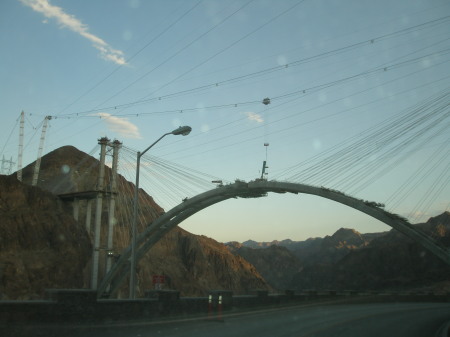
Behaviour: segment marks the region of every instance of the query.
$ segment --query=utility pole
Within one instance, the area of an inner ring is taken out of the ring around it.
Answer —
[[[91,289],[97,289],[98,278],[99,262],[100,240],[101,225],[102,207],[102,202],[104,190],[103,185],[105,166],[106,147],[109,141],[109,140],[106,136],[98,140],[98,142],[101,146],[100,159],[99,176],[97,188],[96,208],[95,219],[94,240],[94,244],[92,258],[92,270]]]

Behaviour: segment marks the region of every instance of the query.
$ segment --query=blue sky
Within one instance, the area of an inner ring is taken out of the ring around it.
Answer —
[[[52,116],[45,144],[45,153],[64,145],[72,145],[88,153],[94,148],[99,137],[117,138],[129,147],[142,150],[163,134],[181,125],[190,125],[194,131],[185,138],[167,137],[151,150],[151,155],[231,181],[235,179],[251,180],[258,177],[267,154],[269,179],[289,180],[295,176],[303,182],[296,167],[352,137],[359,139],[377,128],[378,124],[403,113],[407,116],[427,100],[433,102],[450,88],[450,2],[443,0],[318,0],[190,1],[99,0],[89,1],[47,0],[5,0],[0,3],[0,42],[2,46],[0,74],[1,156],[17,162],[19,113],[26,113],[24,166],[36,159],[42,120],[47,115]],[[303,239],[331,234],[340,227],[351,227],[363,232],[389,230],[387,226],[364,215],[326,200],[305,196],[270,195],[257,200],[231,200],[212,207],[187,220],[182,226],[189,231],[224,241]],[[338,181],[347,171],[338,169],[324,185],[350,192],[359,198],[383,202],[391,200],[392,210],[413,220],[424,220],[448,209],[450,200],[448,140],[448,95],[437,108],[443,119],[423,137],[427,140],[391,153],[394,163],[377,179],[346,184]],[[353,168],[363,161],[381,161],[383,157],[375,153],[351,164]],[[409,180],[410,192],[402,195],[398,189]],[[399,122],[399,141],[406,140],[409,134],[402,135]],[[367,148],[383,146],[381,137],[379,143],[367,144]],[[265,97],[271,98],[271,105],[261,104]],[[435,151],[445,157],[439,161]],[[320,176],[315,184],[323,184]]]

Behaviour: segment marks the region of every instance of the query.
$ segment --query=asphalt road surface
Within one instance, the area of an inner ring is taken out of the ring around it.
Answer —
[[[111,325],[59,326],[47,326],[23,327],[22,333],[30,333],[34,336],[58,336],[67,337],[71,336],[96,337],[152,337],[156,336],[173,337],[189,336],[202,337],[219,337],[224,336],[241,337],[263,337],[267,336],[276,337],[313,337],[331,336],[386,337],[390,336],[401,337],[434,337],[441,326],[446,322],[450,321],[450,304],[442,303],[387,303],[381,304],[321,305],[302,305],[284,308],[260,310],[249,312],[232,313],[228,312],[219,317],[207,318],[208,317],[178,319],[155,322],[130,322]],[[17,330],[15,334],[20,335]]]

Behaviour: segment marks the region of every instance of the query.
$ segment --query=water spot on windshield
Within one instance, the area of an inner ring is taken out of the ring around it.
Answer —
[[[133,33],[129,30],[124,30],[122,34],[122,38],[126,41],[130,41],[132,39],[133,35]]]
[[[201,127],[201,131],[204,132],[209,132],[210,128],[208,124],[203,124]]]
[[[134,9],[136,9],[140,7],[141,1],[139,0],[130,0],[129,3],[130,7]]]

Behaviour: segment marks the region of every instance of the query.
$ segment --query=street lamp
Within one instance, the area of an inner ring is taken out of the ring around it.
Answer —
[[[186,136],[191,132],[192,128],[189,126],[181,126],[171,132],[170,132],[163,135],[157,140],[142,152],[137,152],[136,177],[135,187],[134,202],[134,209],[132,226],[131,243],[130,277],[129,294],[130,299],[136,299],[136,247],[137,225],[138,201],[139,181],[140,159],[146,152],[163,138],[168,135],[181,135]]]

